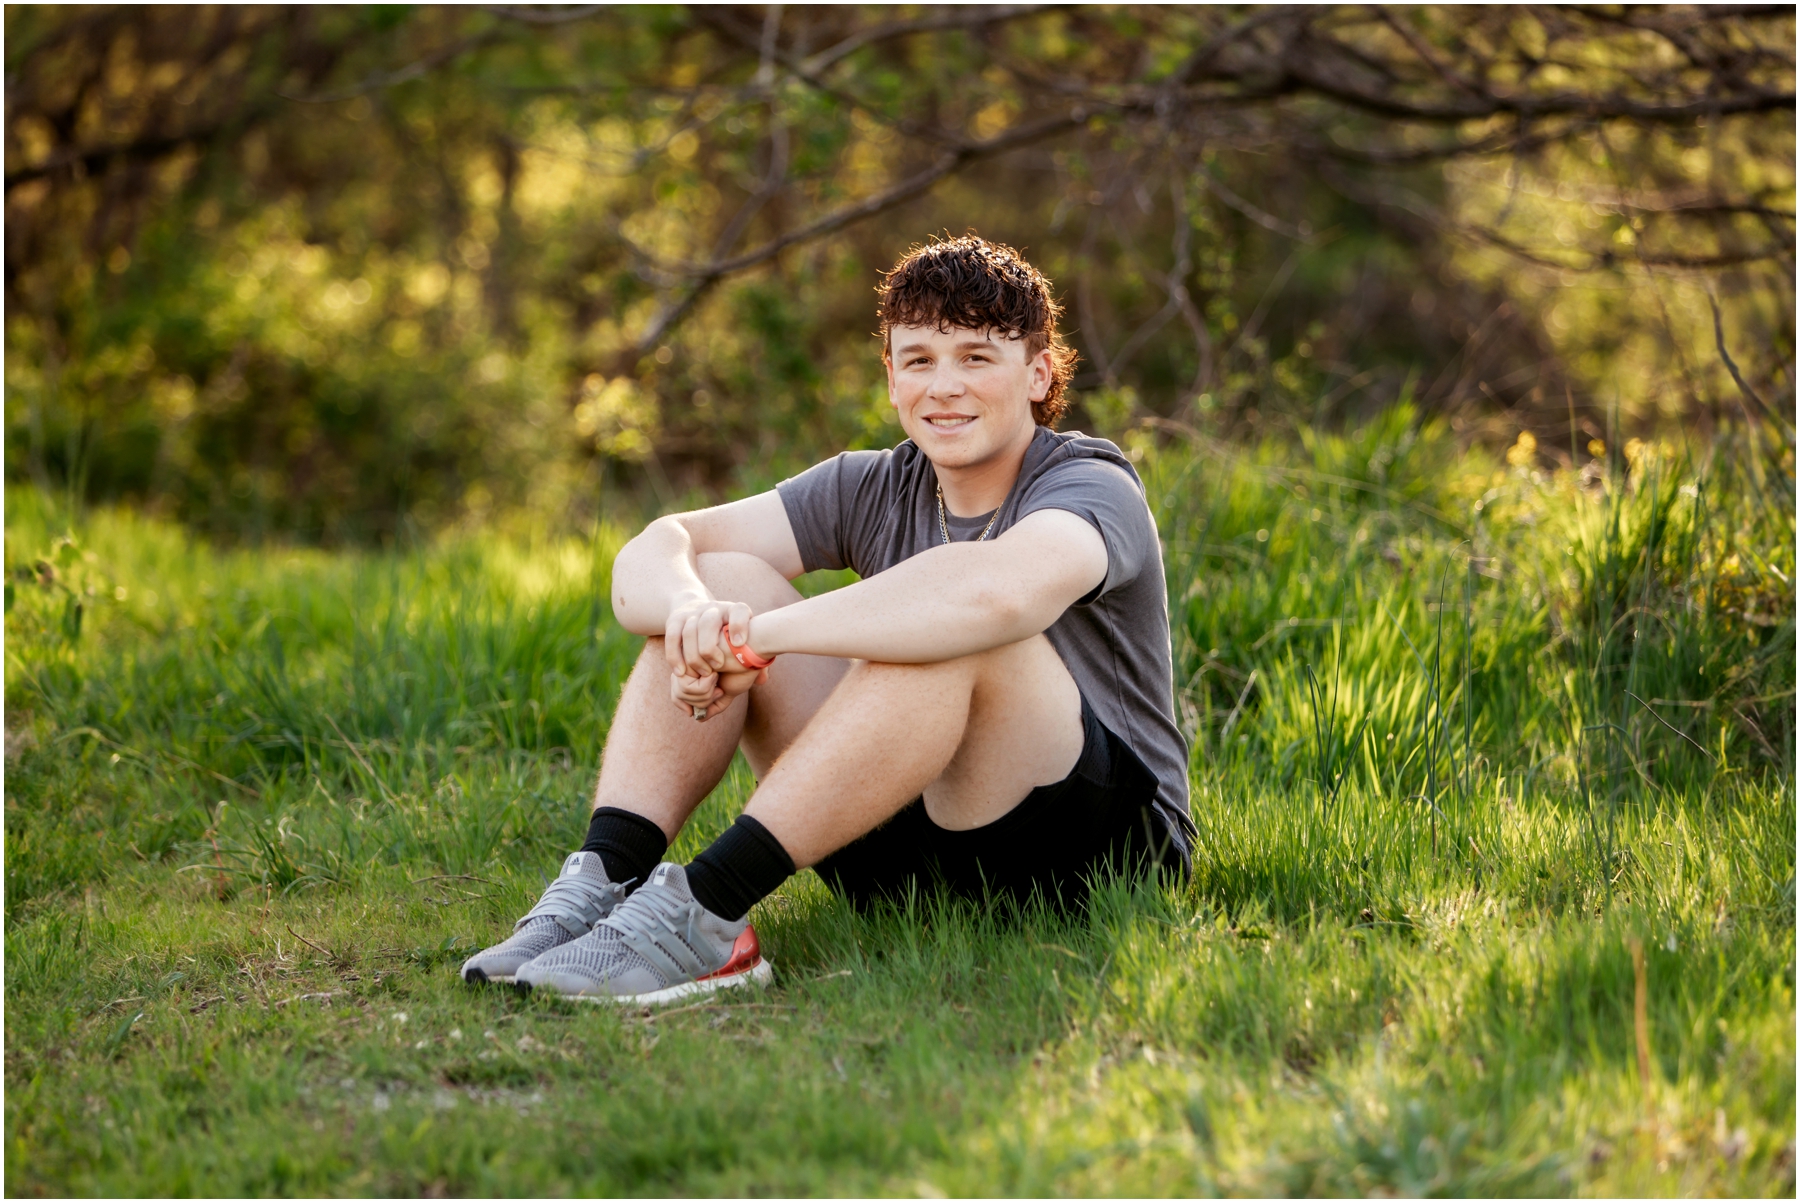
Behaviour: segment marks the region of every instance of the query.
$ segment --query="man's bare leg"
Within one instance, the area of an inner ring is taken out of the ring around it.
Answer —
[[[734,751],[742,744],[754,772],[763,776],[829,696],[850,665],[833,657],[785,655],[769,670],[769,680],[710,720],[700,724],[671,700],[669,670],[660,636],[649,638],[623,690],[606,742],[593,807],[617,807],[649,818],[671,842],[692,813],[724,776]],[[725,553],[698,556],[699,575],[716,597],[748,604],[758,613],[800,601],[799,592],[763,561],[748,555]]]
[[[957,831],[982,826],[1004,816],[1034,788],[1064,780],[1079,759],[1084,735],[1078,690],[1054,648],[1042,635],[971,656],[929,665],[856,664],[762,782],[745,811],[780,841],[797,868],[809,866],[878,826],[923,793],[927,814],[940,826]]]
[[[994,822],[1036,787],[1064,780],[1080,758],[1084,736],[1079,692],[1051,644],[1040,635],[986,652],[932,665],[856,664],[819,700],[838,669],[803,678],[814,690],[776,694],[788,704],[767,707],[759,720],[754,703],[737,723],[720,723],[736,706],[710,720],[724,732],[695,737],[683,729],[652,739],[672,703],[651,694],[648,679],[667,676],[660,660],[641,660],[630,692],[641,705],[609,744],[599,800],[641,806],[650,798],[672,834],[724,771],[736,733],[765,756],[788,739],[794,722],[811,715],[765,775],[744,814],[689,865],[656,870],[641,890],[586,935],[538,956],[517,970],[517,982],[565,995],[660,1003],[701,991],[769,981],[771,972],[748,925],[747,911],[799,867],[809,866],[878,826],[922,792],[929,817],[944,828],[967,829]],[[698,749],[710,758],[677,771],[665,760],[663,778],[680,784],[655,789],[656,762],[626,763],[630,754],[681,758]],[[677,939],[668,917],[689,908]],[[635,798],[611,794],[628,784],[645,792]],[[595,824],[623,819],[603,812]],[[694,722],[676,712],[674,727]]]
[[[461,970],[465,981],[510,981],[537,958],[570,943],[574,936],[611,912],[630,883],[646,878],[690,814],[718,783],[740,741],[754,769],[761,775],[803,727],[845,672],[847,662],[828,657],[787,656],[770,669],[767,681],[703,724],[671,700],[669,671],[660,637],[649,640],[625,686],[606,744],[588,839],[509,938],[470,957]],[[752,556],[731,554],[699,556],[699,573],[716,595],[765,611],[796,602],[800,595],[766,563]]]
[[[829,657],[783,656],[747,700],[700,724],[671,702],[661,638],[651,638],[628,681],[607,740],[594,806],[622,808],[654,821],[671,841],[700,802],[716,787],[740,743],[762,783],[745,811],[779,841],[797,867],[806,867],[871,830],[921,794],[932,821],[952,830],[978,827],[1001,817],[1036,787],[1064,779],[1080,755],[1083,737],[1078,689],[1048,639],[1040,636],[975,655],[928,665],[855,664]],[[699,556],[700,574],[717,597],[744,601],[760,612],[793,603],[801,596],[767,564],[749,555]]]

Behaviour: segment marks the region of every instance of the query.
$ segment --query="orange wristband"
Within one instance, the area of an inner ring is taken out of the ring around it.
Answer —
[[[748,670],[761,670],[771,665],[776,657],[762,658],[750,649],[747,641],[741,645],[732,645],[728,626],[723,631],[728,649],[743,667]]]

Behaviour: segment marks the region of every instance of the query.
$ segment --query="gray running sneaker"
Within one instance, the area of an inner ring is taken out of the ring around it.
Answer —
[[[746,919],[728,921],[708,911],[693,897],[682,865],[666,862],[658,866],[647,882],[584,936],[555,948],[516,970],[515,984],[581,1000],[632,1005],[653,1005],[727,988],[769,984],[773,969],[761,955],[755,932]]]
[[[529,912],[515,924],[513,936],[468,958],[460,972],[466,982],[512,983],[518,969],[540,955],[587,933],[619,904],[629,883],[614,883],[608,878],[599,853],[577,851],[566,858],[560,873]]]

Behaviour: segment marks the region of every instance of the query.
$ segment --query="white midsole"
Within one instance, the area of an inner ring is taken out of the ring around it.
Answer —
[[[765,988],[772,980],[772,965],[767,959],[762,959],[751,969],[725,977],[686,982],[649,992],[633,995],[587,994],[565,994],[561,996],[579,1001],[614,1004],[624,1006],[654,1006],[720,990],[753,985]]]

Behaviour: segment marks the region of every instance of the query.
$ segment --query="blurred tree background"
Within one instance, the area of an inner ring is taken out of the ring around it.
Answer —
[[[1708,440],[1723,423],[1748,428],[1791,475],[1794,407],[1794,8],[1788,7],[595,7],[7,7],[6,13],[6,476],[80,502],[127,500],[221,538],[359,542],[520,514],[578,525],[603,506],[664,507],[761,487],[835,450],[897,441],[872,332],[877,274],[911,243],[968,228],[1024,248],[1061,289],[1083,364],[1068,425],[1132,442],[1201,434],[1237,439],[1355,423],[1399,400],[1550,467],[1616,455],[1626,433]]]

